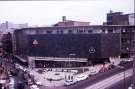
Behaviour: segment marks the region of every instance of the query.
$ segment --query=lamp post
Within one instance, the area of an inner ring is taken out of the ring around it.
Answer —
[[[37,48],[38,42],[37,40],[34,40],[33,43],[35,49]],[[34,62],[35,62],[33,59],[32,65],[33,63],[32,67],[33,69],[33,64],[35,67]],[[36,61],[36,50],[35,51],[35,59]]]
[[[70,60],[71,62],[71,58],[75,57],[76,54],[74,53],[70,53],[69,56],[69,65],[68,63],[69,67],[71,67]]]
[[[135,89],[135,54],[133,57],[133,89]]]

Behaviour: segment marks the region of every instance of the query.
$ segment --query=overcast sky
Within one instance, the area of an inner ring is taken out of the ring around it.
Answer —
[[[71,1],[66,0],[64,1],[0,1],[0,23],[5,22],[3,21],[8,21],[16,23],[28,23],[31,25],[49,25],[54,24],[59,21],[61,21],[62,16],[67,16],[67,19],[79,21],[84,21],[91,22],[91,24],[102,24],[105,20],[106,22],[106,13],[107,13],[111,10],[115,12],[119,12],[118,11],[126,13],[124,14],[130,13],[134,13],[134,0],[89,0],[81,1],[73,0],[75,1],[69,0]]]

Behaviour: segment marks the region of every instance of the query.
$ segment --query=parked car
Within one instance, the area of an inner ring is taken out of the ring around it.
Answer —
[[[84,80],[88,78],[88,75],[86,75],[80,74],[82,75],[77,75],[75,79],[77,80],[75,81],[80,81]]]
[[[78,81],[75,80],[71,80],[73,81],[65,81],[64,85],[67,86],[74,84]]]
[[[18,74],[18,70],[14,69],[12,69],[11,71],[10,69],[11,75],[16,76]]]
[[[10,71],[7,72],[8,76],[8,77],[12,77],[12,75]]]
[[[25,86],[23,82],[21,81],[18,82],[16,87],[18,88],[16,89],[24,89]]]
[[[17,63],[15,63],[15,67],[16,69],[20,69],[24,71],[26,71],[26,69],[21,65]]]
[[[20,64],[15,63],[15,68],[18,69],[20,68]]]
[[[10,77],[9,80],[8,85],[8,89],[15,89],[15,85],[14,87],[15,82],[13,77]]]
[[[15,84],[14,83],[15,81],[13,77],[10,77],[9,79],[9,83]]]
[[[127,88],[129,89],[133,89],[133,84],[132,84]]]
[[[34,79],[35,83],[38,85],[42,85],[42,84],[38,79]]]
[[[39,89],[37,85],[32,85],[31,84],[30,89]]]
[[[28,85],[32,85],[33,83],[31,79],[29,77],[27,81],[28,83]]]
[[[8,89],[15,89],[14,85],[10,84],[8,85]]]
[[[67,86],[71,85],[76,83],[77,81],[73,75],[67,75],[69,76],[65,76],[65,81],[64,85]]]

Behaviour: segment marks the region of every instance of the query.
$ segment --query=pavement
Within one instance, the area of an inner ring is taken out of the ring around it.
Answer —
[[[117,69],[119,70],[115,69],[117,70],[112,70],[108,73],[98,74],[89,78],[89,79],[76,83],[78,84],[72,85],[67,87],[63,86],[64,82],[65,75],[70,72],[57,72],[51,71],[45,72],[42,74],[37,73],[37,70],[35,69],[31,71],[34,75],[36,78],[40,79],[40,81],[45,85],[43,86],[39,86],[40,89],[86,89],[84,88],[89,89],[89,87],[94,86],[94,84],[98,84],[96,83],[103,81],[106,83],[110,83],[105,85],[109,85],[106,87],[101,86],[104,88],[102,89],[106,89],[105,88],[109,87],[115,83],[105,81],[106,80],[104,79],[112,78],[111,79],[111,80],[116,83],[117,82],[122,81],[122,77],[123,79],[122,74],[123,74],[121,70]],[[13,69],[13,65],[9,60],[11,59],[5,59],[7,60],[3,62],[4,68],[5,66],[6,71],[10,71],[10,69]],[[19,75],[14,77],[16,82],[15,82],[17,86],[17,84],[18,81],[23,81],[23,78],[22,77],[24,72],[22,70],[21,72],[20,70]],[[46,79],[50,78],[54,78],[54,79],[58,78],[58,76],[63,79],[59,81],[49,81]],[[99,71],[102,66],[103,65],[97,65],[93,67],[98,71]],[[130,74],[132,73],[128,73],[128,72],[127,70],[126,76],[128,77],[132,76]],[[110,77],[112,76],[116,78],[114,79],[118,79],[118,81],[114,81],[113,78]],[[89,73],[89,71],[87,71],[82,74],[84,74],[88,75]],[[25,89],[29,89],[29,86],[27,85],[25,85]],[[118,77],[118,75],[116,76],[115,75],[121,72],[121,75],[120,73]],[[55,73],[60,73],[60,75],[56,75]],[[103,84],[99,84],[97,86],[99,85],[104,85],[105,86],[104,83]],[[91,67],[86,67],[89,68],[94,66],[89,66]],[[130,66],[133,64],[129,64]],[[130,68],[125,68],[128,69]],[[92,88],[95,89],[97,88]],[[4,58],[3,60],[5,60]],[[72,72],[71,74],[73,74]],[[98,88],[101,89],[102,88]]]
[[[4,66],[4,71],[5,71],[2,75],[1,77],[4,76],[8,79],[6,80],[8,81],[9,78],[8,73],[11,69],[14,70],[15,70],[14,64],[12,62],[11,64],[11,59],[9,58],[1,58],[0,63],[1,61],[3,68]],[[25,84],[23,85],[25,85],[25,89],[29,89],[29,85],[28,87],[24,82],[24,78],[23,80],[23,71],[19,70],[19,72],[17,76],[12,76],[12,77],[15,81],[14,86],[15,84],[15,89],[18,89],[17,86],[18,86],[18,82],[21,81],[23,83]],[[6,85],[6,88],[8,84],[7,83],[6,81],[5,87]]]
[[[72,75],[74,75],[74,77],[78,75],[81,75],[79,74],[78,74],[71,72],[62,72],[58,71],[60,72],[54,71],[46,71],[42,73],[38,73],[37,71],[39,70],[35,68],[36,69],[32,69],[31,72],[34,76],[34,78],[40,81],[43,85],[44,86],[49,88],[50,87],[55,87],[64,86],[65,80],[65,76]],[[86,67],[89,69],[93,67],[94,67],[95,70],[98,71],[101,69],[102,65],[102,64],[93,66]],[[88,75],[90,74],[90,71],[87,71],[82,73],[80,74]],[[60,81],[52,81],[54,80],[50,81],[47,79],[52,79],[57,80],[57,79]],[[56,75],[57,72],[59,75]]]

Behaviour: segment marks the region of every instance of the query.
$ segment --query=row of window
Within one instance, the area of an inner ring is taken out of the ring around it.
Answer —
[[[122,33],[129,32],[135,32],[135,30],[133,29],[124,29],[123,28]]]
[[[74,30],[71,29],[67,30],[63,30],[65,29],[59,30],[40,30],[36,29],[38,30],[32,30],[34,31],[27,30],[26,33],[29,34],[55,34],[53,33],[58,34],[62,34],[66,33],[70,34],[79,33],[81,34],[86,33],[111,33],[118,32],[112,29],[108,30],[104,29],[101,30],[101,29],[92,30],[94,29],[84,30],[85,29],[80,30],[82,29]]]
[[[76,32],[73,30],[69,30],[66,32],[71,34],[74,33],[82,33],[86,32],[86,30],[77,30]],[[65,33],[64,32],[64,30],[57,30],[56,33],[61,34]],[[52,34],[54,32],[51,30],[47,30],[46,33],[48,34]],[[90,30],[87,30],[87,34],[88,33],[92,33],[94,31]]]

